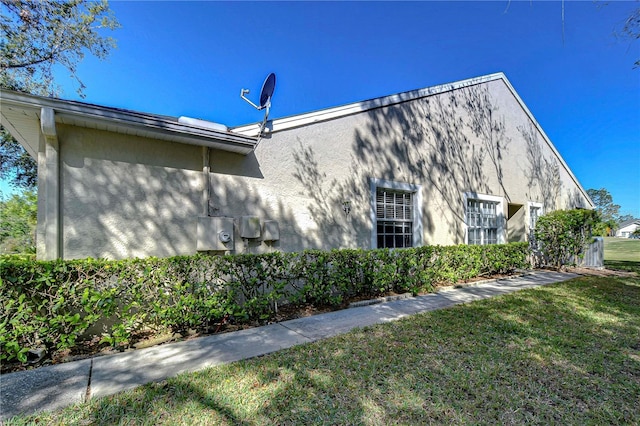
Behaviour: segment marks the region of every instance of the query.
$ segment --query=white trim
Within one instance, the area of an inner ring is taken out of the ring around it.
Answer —
[[[0,90],[0,96],[2,100],[2,125],[9,121],[8,115],[3,112],[10,109],[22,111],[23,115],[36,114],[45,109],[55,111],[55,122],[89,128],[103,129],[125,134],[135,134],[139,136],[213,148],[247,155],[252,152],[257,143],[255,137],[206,128],[178,122],[178,118],[137,112],[89,104],[75,101],[69,101],[26,94],[12,91]],[[15,138],[21,135],[11,133]],[[9,124],[8,129],[15,127]]]
[[[494,202],[497,203],[497,243],[502,244],[506,242],[506,237],[505,216],[504,211],[505,201],[504,197],[483,194],[479,194],[474,192],[465,192],[463,195],[464,221],[464,227],[463,225],[464,232],[465,244],[469,244],[468,239],[467,209],[468,201],[469,199],[474,200]]]
[[[377,236],[376,197],[377,188],[381,188],[409,192],[414,193],[413,204],[413,239],[412,244],[414,248],[423,244],[423,225],[422,220],[423,216],[422,211],[423,207],[422,190],[422,185],[405,183],[374,178],[370,178],[370,208],[371,230],[371,248],[377,248]]]
[[[331,108],[270,120],[269,133],[273,133],[310,124],[326,121],[378,108],[385,107],[458,89],[500,79],[507,79],[502,72],[488,75],[425,88],[353,103]],[[229,129],[234,133],[254,136],[258,134],[261,127],[261,122],[236,127]]]
[[[42,107],[40,114],[41,120],[40,125],[42,134],[45,142],[44,153],[45,158],[44,165],[44,182],[38,182],[38,189],[44,188],[46,195],[44,199],[44,244],[45,250],[42,255],[44,260],[54,260],[61,257],[62,236],[61,229],[61,213],[60,209],[61,203],[60,172],[60,145],[58,139],[54,111],[50,108]]]
[[[531,223],[531,219],[530,215],[531,209],[532,207],[539,208],[540,208],[540,215],[544,215],[544,207],[543,203],[537,202],[528,201],[527,203],[526,220],[526,224],[527,228],[529,228]]]

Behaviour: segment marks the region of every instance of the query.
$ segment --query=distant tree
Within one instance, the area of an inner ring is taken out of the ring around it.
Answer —
[[[29,155],[25,149],[0,125],[0,179],[7,180],[17,187],[30,188],[35,189],[37,182],[37,165],[35,159]]]
[[[594,224],[592,232],[594,236],[613,236],[616,228],[618,227],[616,222],[612,220],[607,221],[601,221],[595,224]]]
[[[48,96],[58,94],[59,88],[54,81],[53,66],[63,66],[79,84],[78,93],[82,94],[84,86],[76,73],[78,64],[87,52],[99,58],[105,58],[115,45],[114,40],[101,34],[102,30],[114,30],[119,26],[106,0],[97,1],[79,0],[0,0],[0,87],[7,89]],[[13,137],[4,128],[0,127],[0,178],[9,180],[16,186],[34,188],[36,183],[36,163]]]
[[[630,214],[626,214],[618,217],[617,222],[618,224],[628,221],[633,220],[636,218],[632,215]]]
[[[21,253],[35,253],[35,232],[37,213],[37,197],[34,191],[28,190],[20,194],[15,194],[7,199],[0,199],[0,254]]]
[[[614,204],[611,194],[604,187],[599,189],[588,189],[587,193],[595,205],[595,210],[599,212],[602,223],[612,221],[617,224],[619,215],[620,205]]]

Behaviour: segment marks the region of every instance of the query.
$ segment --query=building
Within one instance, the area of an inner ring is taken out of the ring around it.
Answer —
[[[2,91],[2,123],[38,161],[38,208],[37,253],[39,258],[116,258],[177,255],[204,252],[258,253],[276,250],[291,251],[306,249],[402,247],[432,244],[483,244],[524,241],[538,216],[553,209],[594,208],[591,200],[503,73],[499,73],[269,121],[260,136],[260,123],[233,128],[193,119],[168,117],[6,91]]]
[[[616,237],[629,238],[636,230],[640,228],[640,219],[632,219],[619,224],[619,228],[615,234]]]

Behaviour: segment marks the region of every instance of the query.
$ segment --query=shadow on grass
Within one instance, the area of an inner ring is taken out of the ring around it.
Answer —
[[[613,260],[605,260],[604,262],[606,269],[634,272],[640,274],[640,261],[635,261]]]

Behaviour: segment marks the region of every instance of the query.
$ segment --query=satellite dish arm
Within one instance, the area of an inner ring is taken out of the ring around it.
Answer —
[[[248,89],[241,89],[241,98],[243,99],[251,105],[258,110],[261,110],[265,107],[261,107],[255,104],[244,95],[250,93],[250,90]]]

